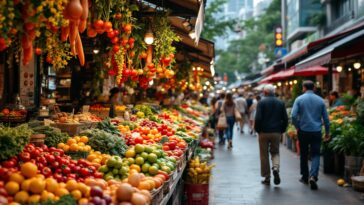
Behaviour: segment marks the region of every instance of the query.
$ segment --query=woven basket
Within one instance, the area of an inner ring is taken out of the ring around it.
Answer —
[[[358,191],[363,192],[364,192],[364,176],[353,176],[352,178],[351,176],[352,184],[353,188]]]
[[[32,135],[31,135],[30,139],[30,143],[35,145],[36,146],[42,146],[44,144],[45,134],[34,134]]]

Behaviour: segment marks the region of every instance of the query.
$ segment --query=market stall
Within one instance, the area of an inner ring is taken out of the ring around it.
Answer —
[[[199,37],[203,20],[204,3],[199,1],[109,1],[62,0],[58,1],[1,1],[0,56],[1,60],[0,69],[0,120],[3,124],[0,128],[0,204],[124,204],[181,204],[184,193],[182,178],[188,167],[190,184],[203,184],[208,187],[211,166],[206,160],[196,163],[202,156],[211,155],[212,144],[204,141],[199,149],[207,119],[207,108],[195,102],[195,95],[203,91],[203,85],[212,75],[211,68],[214,56],[214,44]],[[189,100],[184,102],[184,93]]]

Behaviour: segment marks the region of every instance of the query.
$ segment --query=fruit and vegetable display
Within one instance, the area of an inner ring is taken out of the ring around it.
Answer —
[[[46,138],[44,140],[44,144],[50,147],[57,147],[59,143],[65,143],[71,137],[66,133],[61,132],[59,129],[53,127],[47,126],[34,126],[36,127],[32,127],[34,134],[45,134],[46,136]]]
[[[88,145],[90,145],[93,150],[99,151],[102,153],[106,153],[111,155],[115,155],[122,156],[125,152],[127,148],[127,146],[125,143],[124,139],[120,136],[112,134],[110,132],[98,129],[88,129],[90,130],[86,130],[81,133],[82,136],[86,136],[89,138]]]
[[[211,174],[211,170],[213,167],[213,165],[208,165],[207,162],[200,162],[200,158],[198,157],[196,157],[189,162],[188,172],[188,176],[187,181],[193,184],[206,184],[209,182]]]
[[[74,115],[63,112],[60,112],[53,116],[53,121],[57,123],[71,123],[76,124],[81,123],[85,123],[100,122],[102,119],[99,117],[93,114],[89,113],[78,114]]]
[[[9,159],[9,158],[18,154],[22,151],[24,147],[29,141],[30,137],[33,132],[27,125],[20,125],[20,126],[13,128],[8,127],[0,126],[0,161]]]
[[[140,205],[151,204],[154,199],[152,193],[163,192],[162,187],[169,186],[169,181],[173,180],[176,173],[182,174],[181,164],[186,162],[186,153],[191,143],[195,141],[200,133],[198,127],[203,124],[175,111],[164,110],[157,115],[153,114],[158,120],[154,121],[138,116],[137,112],[131,116],[132,121],[123,121],[106,119],[98,123],[94,128],[82,131],[79,135],[70,136],[53,127],[39,125],[40,123],[30,123],[30,128],[25,124],[14,128],[6,127],[0,127],[0,144],[2,152],[0,154],[0,202],[6,201],[7,204],[77,204],[81,205],[116,204],[125,204]],[[211,166],[206,163],[199,162],[199,158],[195,158],[189,164],[188,172],[190,180],[195,183],[207,183],[210,175]],[[39,147],[29,143],[31,134],[45,134],[44,144]],[[152,110],[143,105],[143,111]],[[83,153],[76,157],[75,153]]]

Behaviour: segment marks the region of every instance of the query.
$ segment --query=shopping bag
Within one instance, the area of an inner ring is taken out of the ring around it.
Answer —
[[[217,124],[217,129],[222,130],[227,128],[228,127],[227,120],[226,115],[225,117],[225,112],[222,112],[219,116]]]
[[[242,119],[241,113],[239,112],[240,111],[235,108],[234,111],[235,120],[237,121],[241,121]]]

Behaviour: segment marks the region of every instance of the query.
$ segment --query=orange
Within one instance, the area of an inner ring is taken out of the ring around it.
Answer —
[[[65,188],[66,186],[67,185],[63,182],[59,183],[58,182],[59,188]]]
[[[156,185],[154,181],[155,180],[150,179],[148,180],[146,180],[150,185],[152,191],[156,186]]]
[[[92,162],[94,163],[101,164],[101,159],[94,159]]]
[[[66,188],[68,191],[72,191],[76,189],[77,189],[78,185],[77,181],[75,180],[68,180],[66,184]]]
[[[56,180],[52,178],[48,178],[44,181],[46,181],[46,190],[50,192],[55,193],[58,187],[58,184]]]
[[[79,148],[78,144],[71,144],[69,150],[72,151],[78,151],[79,149]]]
[[[6,190],[8,194],[13,195],[18,192],[20,188],[19,189],[19,184],[13,181],[9,181],[7,184],[6,182],[5,189]]]
[[[21,184],[24,180],[24,177],[19,173],[14,173],[10,175],[9,181],[13,181],[19,183],[17,184]]]
[[[26,181],[25,179],[21,185],[21,189],[24,191],[28,191],[29,190],[29,186],[32,180],[31,179],[27,179]]]
[[[80,142],[82,142],[86,144],[89,140],[87,136],[83,136],[80,138]]]
[[[75,136],[74,139],[74,141],[75,139],[77,144],[80,140],[80,137],[79,136]]]
[[[137,171],[138,172],[142,171],[141,170],[140,166],[135,164],[132,164],[130,167],[130,169],[133,169]]]
[[[89,161],[92,161],[97,158],[97,155],[93,154],[89,154],[87,157],[88,162]]]
[[[34,177],[38,174],[37,173],[38,169],[36,165],[30,162],[27,162],[22,165],[21,166],[21,171],[22,175],[29,178]]]
[[[60,149],[63,149],[65,145],[64,143],[59,143],[57,147]]]
[[[16,202],[12,202],[7,205],[22,205],[20,203]]]
[[[65,145],[63,148],[63,149],[65,152],[69,151],[70,146],[69,145]]]
[[[29,186],[29,190],[33,193],[36,194],[40,194],[44,191],[46,186],[46,182],[44,180],[37,178],[33,178]]]
[[[56,196],[61,197],[64,195],[70,194],[69,193],[69,191],[65,188],[59,188],[61,189],[57,189],[56,194],[55,192]]]
[[[149,182],[147,181],[143,181],[139,183],[138,189],[143,190],[151,190],[152,188]]]
[[[70,145],[77,143],[77,141],[75,139],[71,138],[67,140],[67,144]]]
[[[46,191],[43,191],[41,195],[41,196],[40,200],[43,201],[52,200],[54,196],[54,194]]]
[[[44,180],[45,178],[45,176],[41,174],[38,174],[34,177]]]
[[[40,195],[33,195],[29,197],[28,202],[30,204],[38,204],[40,201]]]
[[[78,146],[84,147],[85,145],[85,143],[81,142],[80,143],[79,141]]]
[[[91,146],[90,145],[86,145],[85,147],[85,151],[91,151]]]
[[[77,200],[81,199],[82,198],[82,194],[80,190],[73,190],[71,193],[73,197]]]
[[[82,198],[78,201],[78,205],[87,205],[88,203],[88,199],[86,198]]]
[[[25,191],[21,191],[17,193],[16,193],[14,197],[14,201],[18,202],[22,204],[26,203],[27,202],[29,198],[29,194]]]
[[[83,195],[86,195],[88,191],[88,186],[83,183],[78,183],[77,190],[80,190]]]

